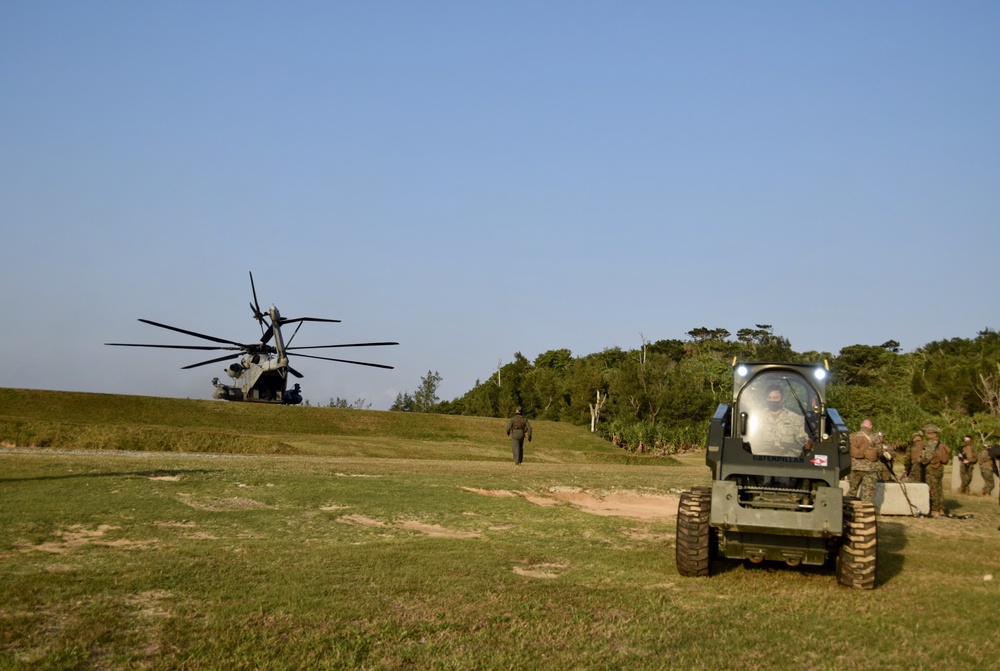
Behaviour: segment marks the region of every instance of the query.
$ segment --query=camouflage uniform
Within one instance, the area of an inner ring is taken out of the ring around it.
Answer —
[[[869,428],[863,423],[861,430],[851,434],[850,439],[851,468],[849,496],[859,496],[861,500],[869,502],[873,501],[877,479],[878,451],[875,446],[875,440]]]
[[[926,479],[925,466],[921,461],[921,457],[924,447],[923,432],[918,432],[913,435],[911,439],[910,445],[904,457],[904,471],[907,482],[916,483],[923,483]]]
[[[749,435],[752,453],[760,455],[787,456],[800,457],[806,444],[810,440],[805,430],[804,416],[790,411],[785,407],[778,412],[763,411],[754,418],[754,425]]]
[[[984,482],[983,491],[983,496],[991,496],[994,485],[994,468],[993,459],[990,453],[990,448],[984,448],[979,455],[978,462],[981,474]]]
[[[926,438],[920,460],[926,467],[926,481],[930,490],[930,497],[931,513],[944,514],[943,478],[944,468],[950,457],[950,451],[938,438],[939,429],[934,425],[926,425],[923,430]]]
[[[969,495],[971,482],[973,477],[974,469],[978,461],[979,455],[978,451],[968,436],[960,453],[961,482],[960,493]]]
[[[532,436],[532,429],[530,424],[526,418],[522,415],[522,408],[518,407],[514,416],[508,423],[506,429],[506,433],[511,439],[511,444],[512,454],[515,465],[521,465],[523,458],[523,445],[525,436],[530,443]]]

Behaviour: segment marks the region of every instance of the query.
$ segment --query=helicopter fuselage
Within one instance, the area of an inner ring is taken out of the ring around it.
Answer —
[[[239,363],[233,363],[224,370],[233,380],[232,386],[220,383],[218,378],[212,379],[215,386],[213,397],[222,400],[275,403],[296,405],[302,402],[299,384],[295,384],[292,390],[286,390],[288,361],[287,357],[280,357],[271,353],[261,354],[257,353],[244,356]],[[279,351],[284,348],[279,344]]]

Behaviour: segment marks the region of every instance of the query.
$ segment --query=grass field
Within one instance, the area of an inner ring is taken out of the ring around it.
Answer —
[[[873,592],[843,589],[828,570],[716,563],[711,579],[680,579],[672,559],[676,492],[710,479],[701,455],[663,459],[628,456],[577,427],[538,422],[523,466],[514,468],[499,420],[312,408],[288,408],[163,399],[0,390],[0,515],[0,669],[835,669],[994,668],[1000,656],[996,633],[1000,624],[1000,510],[986,500],[949,494],[948,508],[976,514],[974,520],[880,518],[879,584]],[[73,443],[79,437],[104,437],[104,444]]]

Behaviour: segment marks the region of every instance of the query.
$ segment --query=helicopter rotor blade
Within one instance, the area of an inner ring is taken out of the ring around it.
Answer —
[[[280,321],[281,325],[294,322],[307,322],[305,321],[314,322],[339,323],[342,321],[338,319],[332,319],[309,317],[287,318],[281,318]]]
[[[304,354],[295,354],[294,356],[338,362],[387,369],[393,369],[394,367],[388,365],[341,359]]]
[[[289,373],[290,373],[297,378],[303,378],[304,376],[296,370],[289,366],[287,369]]]
[[[252,293],[254,300],[253,304],[251,306],[255,316],[260,321],[263,317],[262,311],[260,309],[259,303],[256,292],[252,272],[251,270],[249,273],[251,283]]]
[[[252,271],[249,272],[253,298],[254,300],[251,307],[255,319],[259,322],[262,333],[261,342],[265,344],[270,336],[270,325],[266,320],[264,315],[261,310],[255,288],[255,284],[252,275]]]
[[[293,351],[309,349],[331,348],[352,347],[381,346],[387,346],[398,345],[398,342],[368,342],[366,343],[358,343],[336,344],[313,346],[291,347],[285,347],[286,351]]]
[[[155,326],[203,339],[224,344],[233,345],[245,349],[246,345],[230,340],[215,337],[175,327],[145,319],[138,319],[138,321]]]
[[[187,345],[174,345],[152,344],[118,343],[104,343],[105,345],[110,346],[148,347],[153,348],[185,349],[192,350],[240,350],[243,348],[235,347],[207,346]]]
[[[296,327],[292,335],[285,344],[285,348],[287,352],[288,347],[291,343],[298,332],[302,325],[301,321]]]
[[[183,367],[180,369],[185,370],[190,369],[214,363],[238,358],[241,354],[239,353],[212,359]]]

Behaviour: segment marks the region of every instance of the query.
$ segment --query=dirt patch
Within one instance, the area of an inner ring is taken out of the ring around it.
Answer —
[[[597,515],[614,516],[647,521],[675,521],[679,502],[679,496],[671,494],[664,495],[648,494],[632,491],[614,491],[600,494],[585,491],[579,487],[552,487],[544,494],[525,492],[510,492],[506,490],[486,490],[464,487],[462,489],[487,496],[500,497],[519,496],[536,505],[549,506],[567,503],[584,512]]]
[[[152,481],[161,481],[178,482],[182,479],[180,475],[165,475],[161,476],[150,476],[148,479]]]
[[[428,524],[413,520],[407,520],[391,524],[361,515],[353,514],[339,517],[337,521],[362,526],[400,529],[419,532],[429,536],[455,538],[478,538],[482,535],[477,532],[471,532],[448,529],[439,525]]]
[[[514,573],[527,577],[543,579],[551,579],[558,578],[561,573],[557,572],[568,568],[567,564],[545,563],[541,563],[525,566],[516,566],[512,569]]]
[[[528,492],[520,492],[519,495],[526,500],[534,504],[544,506],[553,506],[558,505],[562,502],[560,500],[552,497],[536,495]]]
[[[467,487],[461,487],[461,489],[482,495],[491,497],[504,498],[514,498],[518,496],[517,493],[507,490],[490,490]]]
[[[557,491],[551,494],[554,498],[567,502],[585,512],[598,515],[625,517],[631,519],[672,521],[676,519],[679,497],[675,495],[653,495],[627,491],[623,492],[612,492],[601,497],[584,491],[574,492]]]
[[[355,524],[360,526],[375,527],[387,527],[388,525],[381,521],[361,515],[355,514],[338,517],[338,521],[351,524]]]
[[[479,532],[471,532],[447,529],[438,525],[426,524],[416,521],[405,521],[394,525],[399,528],[416,531],[423,533],[430,536],[456,538],[480,538]]]

